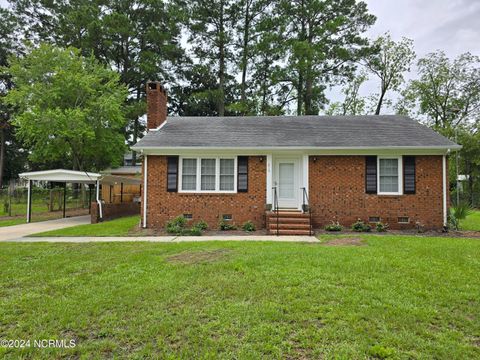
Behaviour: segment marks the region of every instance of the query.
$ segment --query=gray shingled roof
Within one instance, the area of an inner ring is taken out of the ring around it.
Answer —
[[[401,147],[424,148],[458,148],[456,144],[425,126],[407,117],[385,115],[387,116],[277,116],[255,117],[169,117],[164,125],[157,131],[151,131],[133,147],[135,150],[153,148],[193,148],[197,147],[226,148],[282,147],[287,148],[375,148]]]

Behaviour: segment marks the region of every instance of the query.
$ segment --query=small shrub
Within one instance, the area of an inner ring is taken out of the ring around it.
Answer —
[[[374,358],[381,359],[387,359],[393,357],[395,354],[395,350],[392,348],[386,347],[379,345],[375,345],[371,347],[370,346],[369,352],[368,350],[370,356]]]
[[[465,219],[467,217],[472,213],[472,209],[470,205],[467,203],[462,203],[453,207],[449,212],[449,217],[448,219],[449,223],[449,227],[455,230],[459,230],[460,228],[460,221]]]
[[[203,231],[207,230],[208,228],[208,223],[203,220],[200,220],[199,222],[194,225],[196,227]]]
[[[192,236],[201,236],[202,234],[202,229],[196,225],[194,225],[188,230],[188,234]]]
[[[167,222],[166,227],[166,231],[171,234],[181,235],[185,232],[185,228],[187,220],[185,219],[183,215],[181,215]]]
[[[371,230],[371,226],[368,224],[359,219],[353,225],[352,223],[352,228],[351,226],[352,231],[359,232],[370,232]]]
[[[256,231],[256,228],[254,224],[249,220],[242,225],[242,229],[246,232],[252,232]]]
[[[387,223],[378,222],[377,224],[376,222],[376,231],[379,232],[386,232],[388,230],[389,226]]]
[[[166,227],[166,231],[171,234],[178,235],[176,236],[185,235],[198,236],[202,235],[203,227],[207,224],[201,221],[193,226],[189,229],[186,228],[187,221],[183,215],[181,215],[167,222]]]
[[[337,231],[341,231],[343,228],[338,221],[332,221],[331,224],[326,225],[324,229],[327,231],[333,231],[331,232]]]
[[[225,231],[235,230],[238,228],[235,225],[228,222],[222,219],[219,223],[219,226],[220,230]]]

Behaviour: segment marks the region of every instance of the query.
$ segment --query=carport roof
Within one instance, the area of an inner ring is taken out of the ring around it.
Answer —
[[[101,174],[97,173],[78,171],[59,169],[53,170],[47,170],[43,171],[27,172],[19,174],[19,177],[27,180],[42,181],[62,182],[77,183],[94,183],[101,178]]]

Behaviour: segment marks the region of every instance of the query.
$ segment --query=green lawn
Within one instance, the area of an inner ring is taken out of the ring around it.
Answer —
[[[26,221],[25,217],[16,217],[14,218],[0,219],[0,227],[11,226],[15,225],[24,224],[26,223]]]
[[[72,349],[0,349],[0,357],[11,358],[153,358],[236,358],[240,359],[283,358],[299,359],[314,358],[361,359],[383,354],[402,359],[471,359],[480,357],[480,240],[464,239],[369,235],[364,246],[327,246],[319,244],[250,242],[160,243],[34,244],[0,243],[0,339],[74,339],[78,345]]]
[[[50,237],[54,236],[127,236],[131,231],[134,228],[140,223],[140,216],[132,216],[130,217],[125,217],[113,220],[95,224],[90,224],[80,225],[72,227],[39,233],[30,236]]]
[[[480,231],[480,211],[476,210],[474,211],[473,211],[471,215],[469,215],[466,219],[461,221],[460,224],[461,229],[464,230],[476,231]]]

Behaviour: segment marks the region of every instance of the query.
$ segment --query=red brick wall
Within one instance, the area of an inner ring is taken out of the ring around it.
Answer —
[[[137,202],[127,202],[123,203],[102,203],[102,213],[103,217],[102,221],[106,220],[110,220],[126,216],[131,216],[136,215],[140,213],[140,204]],[[91,224],[100,222],[98,203],[96,202],[91,202]]]
[[[146,89],[147,99],[147,129],[154,129],[161,125],[166,119],[167,115],[167,95],[166,91],[159,82],[149,82]]]
[[[266,180],[266,156],[249,156],[248,170],[248,178],[249,184],[247,193],[227,194],[194,194],[167,192],[166,176],[167,162],[166,156],[148,156],[148,186],[147,195],[148,199],[147,206],[147,227],[163,228],[168,220],[186,213],[193,215],[193,222],[203,219],[209,224],[210,228],[216,228],[223,214],[233,214],[233,223],[241,225],[250,219],[258,228],[263,228],[265,224]]]
[[[365,194],[365,156],[316,156],[317,161],[313,161],[314,156],[310,156],[309,164],[310,200],[315,228],[321,227],[333,220],[337,220],[347,228],[359,218],[365,221],[370,217],[380,217],[382,222],[389,223],[391,229],[414,228],[417,221],[427,228],[441,229],[443,225],[442,180],[442,156],[416,156],[416,194],[396,196]],[[251,219],[259,229],[265,226],[266,180],[266,157],[249,157],[249,193],[227,194],[200,194],[170,193],[166,191],[166,173],[167,161],[165,156],[148,156],[148,200],[147,227],[163,228],[168,220],[186,213],[193,215],[193,221],[206,220],[212,229],[216,227],[223,214],[232,214],[234,223],[240,225]],[[398,217],[410,217],[410,224],[398,224]]]
[[[442,180],[442,156],[416,156],[416,194],[396,196],[365,194],[365,156],[316,156],[315,162],[312,155],[309,160],[309,177],[310,191],[309,195],[315,227],[322,227],[333,220],[338,221],[344,226],[348,227],[359,218],[365,221],[370,217],[380,217],[382,222],[389,223],[391,229],[412,228],[418,221],[427,228],[441,229],[443,225]],[[410,217],[410,225],[398,224],[398,217]]]

